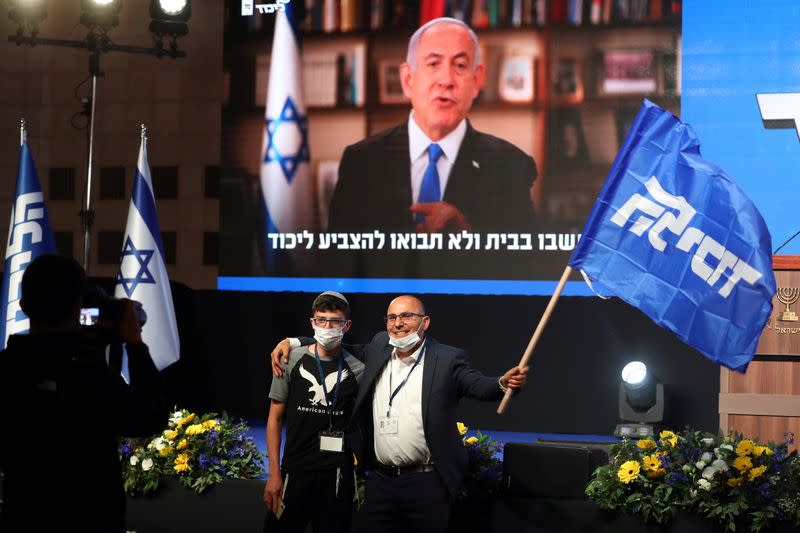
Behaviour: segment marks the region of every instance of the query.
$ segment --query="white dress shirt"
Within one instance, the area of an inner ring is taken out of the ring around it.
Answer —
[[[381,434],[376,428],[374,432],[374,444],[376,459],[383,464],[393,466],[424,464],[431,462],[431,454],[426,442],[422,416],[422,382],[425,359],[424,355],[425,341],[422,346],[410,355],[400,359],[394,349],[389,361],[378,378],[373,395],[372,407],[375,424],[389,412],[392,417],[399,417],[397,434]],[[396,389],[408,375],[407,380],[394,398],[389,410],[390,386],[390,372],[392,390]],[[417,359],[423,357],[410,374],[409,374]]]
[[[409,146],[411,166],[411,183],[413,204],[418,201],[419,195],[424,174],[429,162],[428,151],[429,145],[434,142],[424,133],[414,120],[414,114],[412,110],[408,123]],[[436,163],[440,182],[440,190],[443,198],[445,194],[446,188],[453,165],[466,132],[466,119],[462,119],[456,128],[436,143],[442,148],[443,153]]]

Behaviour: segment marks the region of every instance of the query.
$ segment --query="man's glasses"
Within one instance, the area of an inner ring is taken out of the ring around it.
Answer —
[[[317,326],[323,327],[328,324],[334,327],[342,327],[347,321],[347,319],[337,318],[332,318],[314,317],[310,319],[313,324]]]
[[[427,315],[417,313],[407,312],[397,314],[391,314],[384,316],[384,320],[387,324],[395,322],[399,317],[402,323],[407,323],[413,321],[417,317],[423,317]]]

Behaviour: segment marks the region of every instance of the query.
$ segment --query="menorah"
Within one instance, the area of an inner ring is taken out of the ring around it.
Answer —
[[[778,288],[776,295],[778,300],[785,305],[785,310],[782,312],[780,320],[783,321],[798,321],[798,315],[794,312],[790,310],[789,306],[797,301],[800,296],[800,288]]]

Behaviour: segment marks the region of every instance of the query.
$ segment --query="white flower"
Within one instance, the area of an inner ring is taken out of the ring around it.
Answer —
[[[159,451],[161,451],[167,445],[164,438],[162,437],[158,437],[154,439],[147,445],[148,449],[152,449],[154,448]]]
[[[711,483],[707,480],[705,479],[702,479],[698,480],[698,486],[702,489],[708,491],[709,491],[711,487]]]
[[[139,461],[139,457],[135,455],[132,455],[130,458],[130,463],[132,466],[136,466],[136,465]]]
[[[712,453],[706,452],[704,453],[703,453],[700,459],[702,461],[706,463],[711,463],[713,459]]]
[[[700,440],[705,446],[709,447],[713,445],[714,441],[714,439],[712,438],[704,438]]]
[[[702,470],[707,466],[707,463],[703,461],[699,461],[695,463],[697,469]]]
[[[713,461],[711,465],[713,467],[720,471],[724,471],[722,472],[728,471],[729,467],[727,462],[721,459],[716,459],[718,460]]]
[[[169,420],[170,423],[174,425],[181,421],[184,417],[182,411],[177,411],[172,414],[172,415]]]
[[[697,491],[694,489],[690,489],[690,496],[692,497],[696,497],[697,495]]]
[[[711,480],[718,471],[719,470],[713,467],[714,466],[709,466],[704,469],[701,475],[707,480]]]
[[[147,458],[143,460],[141,464],[142,470],[147,471],[149,471],[153,466],[153,461],[151,458]]]
[[[730,444],[724,444],[719,447],[722,449],[726,449],[732,452],[734,449],[732,445]]]

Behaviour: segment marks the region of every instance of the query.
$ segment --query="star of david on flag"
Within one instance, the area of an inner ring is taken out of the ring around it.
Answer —
[[[115,288],[115,297],[132,299],[141,303],[148,318],[142,330],[142,339],[148,347],[156,367],[160,370],[177,361],[180,355],[180,344],[168,273],[166,268],[147,154],[146,137],[143,133],[141,143],[124,241],[120,259],[120,269]]]
[[[301,52],[294,3],[285,4],[285,10],[276,14],[274,36],[271,54],[271,64],[267,96],[261,156],[260,182],[263,195],[266,233],[307,231],[316,231],[318,226],[316,198],[310,167],[310,155],[308,138],[306,109],[303,96]],[[268,265],[276,252],[267,248],[267,258]],[[269,241],[264,234],[264,240],[269,248]]]
[[[122,287],[128,298],[131,298],[139,283],[156,283],[155,279],[148,268],[150,262],[154,255],[155,250],[138,250],[135,246],[128,235],[123,248],[120,264],[120,272],[118,278],[118,282]]]
[[[754,354],[760,335],[771,312],[776,286],[772,268],[771,238],[761,214],[750,200],[722,169],[701,156],[699,140],[691,127],[650,101],[645,100],[617,157],[583,230],[581,238],[570,259],[569,266],[581,270],[587,278],[647,314],[655,323],[675,333],[678,337],[713,361],[735,370],[744,371]]]
[[[0,289],[0,338],[4,349],[10,335],[29,331],[29,320],[20,307],[21,292],[20,287],[21,279],[27,265],[40,255],[56,252],[56,247],[40,183],[27,142],[23,141],[20,148],[20,153],[15,197],[11,207],[11,213],[2,282]],[[23,138],[26,136],[23,126]]]
[[[266,119],[265,134],[268,138],[263,163],[269,163],[274,161],[279,163],[287,182],[291,183],[300,162],[309,163],[309,154],[307,128],[307,118],[298,114],[295,106],[290,96],[286,101],[277,119]],[[283,143],[281,137],[285,135],[295,141],[299,135],[300,141],[299,147],[294,143]],[[286,148],[281,149],[282,144],[291,144]]]

